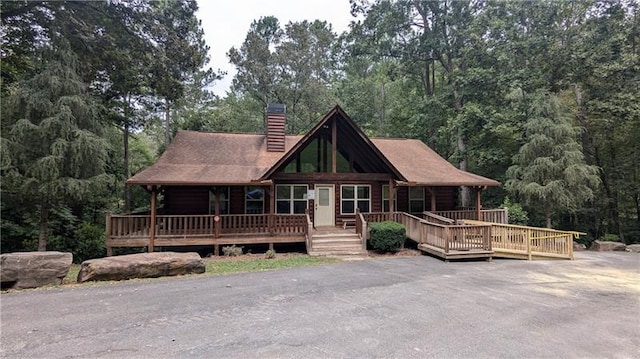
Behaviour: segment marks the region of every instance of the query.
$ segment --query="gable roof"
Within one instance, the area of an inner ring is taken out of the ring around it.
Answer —
[[[295,153],[309,144],[310,142],[322,128],[330,124],[331,121],[335,121],[336,125],[340,127],[340,132],[339,136],[345,138],[349,135],[349,146],[353,147],[357,146],[361,148],[361,151],[367,152],[369,156],[375,158],[375,162],[379,163],[376,167],[386,172],[393,173],[395,177],[402,180],[406,180],[398,170],[394,166],[380,151],[373,143],[349,117],[338,104],[333,109],[326,114],[320,122],[298,141],[291,149],[285,150],[285,155],[279,160],[263,175],[262,179],[267,179],[286,163],[291,160]],[[338,140],[338,145],[342,145],[342,141]]]
[[[126,184],[157,185],[236,185],[249,184],[256,181],[282,157],[283,152],[268,152],[266,148],[266,136],[257,134],[209,133],[190,131],[179,131],[174,139],[155,164],[134,175],[128,180]],[[285,143],[285,150],[289,149],[298,142],[301,136],[286,136]]]
[[[335,115],[343,116],[344,124],[353,127],[355,134],[362,139],[361,145],[371,150],[397,178],[412,185],[433,186],[499,186],[500,182],[457,169],[425,144],[418,140],[408,139],[368,138],[349,118],[340,107],[336,105],[317,126],[304,136],[286,135],[285,140],[285,152],[267,152],[266,135],[260,134],[208,133],[189,131],[180,131],[156,163],[128,179],[127,184],[204,186],[219,185],[251,185],[267,179],[298,150],[305,145],[316,131]]]

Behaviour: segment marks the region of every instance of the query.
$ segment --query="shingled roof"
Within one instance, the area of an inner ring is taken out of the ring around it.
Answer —
[[[272,167],[296,145],[304,137],[287,135],[285,139],[285,152],[268,152],[266,146],[266,135],[256,134],[207,133],[189,131],[180,131],[167,149],[157,162],[129,179],[127,184],[154,185],[247,185],[258,182]],[[435,186],[499,186],[500,182],[460,170],[448,162],[419,140],[401,139],[371,138],[372,143],[404,177],[400,179],[412,185]]]

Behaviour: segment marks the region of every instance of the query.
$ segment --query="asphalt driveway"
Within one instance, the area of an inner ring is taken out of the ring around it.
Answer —
[[[176,278],[98,286],[12,292],[0,295],[1,323],[0,356],[10,358],[133,358],[137,357],[302,358],[384,357],[413,358],[541,358],[640,358],[640,255],[633,253],[599,253],[579,252],[575,261],[534,261],[504,260],[446,263],[428,256],[362,260],[323,266],[224,276]]]

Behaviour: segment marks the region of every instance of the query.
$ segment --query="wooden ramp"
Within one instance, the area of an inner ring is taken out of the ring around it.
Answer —
[[[405,225],[407,237],[417,243],[420,250],[445,259],[484,258],[489,260],[493,257],[500,257],[522,259],[573,259],[573,240],[583,233],[571,231],[565,231],[543,228],[513,225],[464,219],[453,220],[426,212],[424,219],[405,213],[397,212],[392,214],[386,213],[381,214],[375,213],[361,214],[363,218],[356,225],[366,229],[367,222],[375,222],[385,220],[392,220]]]

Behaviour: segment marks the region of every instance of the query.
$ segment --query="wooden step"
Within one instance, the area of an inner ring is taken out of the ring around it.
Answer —
[[[365,255],[366,251],[362,249],[362,239],[356,234],[334,234],[314,235],[312,238],[312,250],[308,253],[311,255],[335,255],[340,256]]]

